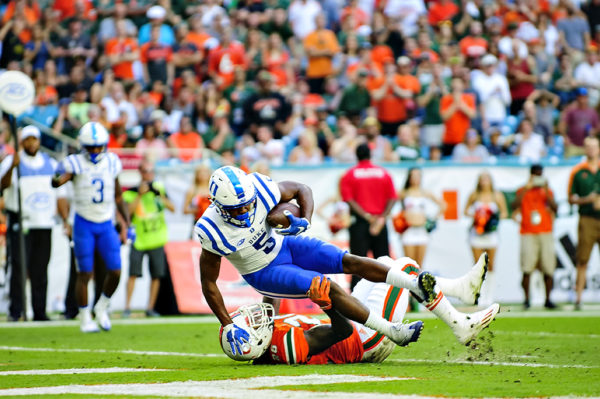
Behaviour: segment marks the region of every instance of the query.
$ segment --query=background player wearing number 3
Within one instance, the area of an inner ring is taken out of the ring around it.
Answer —
[[[399,288],[407,289],[423,299],[428,308],[451,327],[460,342],[466,343],[491,321],[484,318],[468,320],[468,316],[457,311],[441,292],[460,297],[470,284],[480,286],[483,280],[485,267],[478,268],[468,283],[464,284],[449,279],[437,278],[428,273],[412,276],[372,259],[352,255],[332,245],[317,239],[298,235],[309,228],[313,207],[312,192],[308,186],[295,182],[287,181],[276,183],[266,176],[255,173],[249,175],[237,168],[226,166],[215,171],[211,177],[209,187],[212,204],[198,221],[195,230],[203,248],[200,260],[202,290],[208,304],[223,326],[223,333],[234,346],[241,345],[246,336],[245,331],[236,326],[226,310],[222,296],[216,283],[219,274],[221,257],[225,256],[236,268],[247,282],[265,296],[276,298],[305,298],[314,277],[321,277],[325,274],[355,274],[374,282],[384,282]],[[421,321],[406,325],[386,320],[346,293],[339,285],[331,283],[331,298],[333,307],[347,318],[364,325],[388,337],[398,345],[405,345],[416,340],[422,327]],[[284,230],[274,231],[266,221],[267,214],[280,202],[288,202],[295,199],[300,207],[301,218],[287,213],[291,226]],[[498,310],[498,305],[493,305],[490,309],[494,316]],[[401,262],[413,264],[413,259],[405,258]],[[475,303],[476,297],[467,302]]]
[[[97,332],[99,324],[102,329],[110,331],[111,325],[108,311],[111,297],[119,283],[121,266],[120,249],[120,240],[113,224],[115,204],[127,225],[122,228],[129,226],[129,216],[121,195],[122,191],[117,177],[123,168],[117,155],[106,151],[108,140],[108,133],[102,125],[96,122],[87,122],[80,130],[78,139],[83,148],[81,153],[71,155],[64,159],[57,170],[60,174],[52,180],[53,187],[58,187],[70,181],[73,183],[75,216],[73,230],[74,253],[77,259],[77,267],[76,296],[81,316],[81,324],[80,328],[82,332]],[[94,309],[98,323],[91,318],[91,311],[88,305],[88,283],[92,275],[95,249],[101,254],[108,270],[102,289],[102,294]],[[128,238],[134,238],[133,230],[128,229]]]

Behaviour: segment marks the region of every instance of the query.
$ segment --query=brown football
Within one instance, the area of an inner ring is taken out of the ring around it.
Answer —
[[[286,202],[281,202],[274,207],[267,215],[267,223],[272,227],[280,229],[289,227],[289,219],[282,213],[286,210],[290,211],[293,216],[300,217],[300,208],[296,205],[292,203]]]

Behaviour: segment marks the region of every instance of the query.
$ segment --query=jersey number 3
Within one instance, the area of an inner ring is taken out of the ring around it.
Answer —
[[[92,198],[92,202],[96,204],[102,203],[104,199],[104,195],[103,191],[104,187],[104,183],[102,179],[98,178],[96,178],[92,180],[92,185],[96,188],[96,192],[94,196]]]

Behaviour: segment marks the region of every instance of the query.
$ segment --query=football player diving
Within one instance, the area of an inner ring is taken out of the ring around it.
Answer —
[[[252,287],[265,296],[275,298],[306,298],[314,278],[323,278],[324,274],[355,274],[371,282],[386,283],[397,288],[408,290],[431,311],[452,329],[459,342],[465,344],[472,340],[495,316],[499,309],[498,303],[491,306],[484,312],[469,315],[456,311],[443,293],[460,298],[466,303],[473,304],[477,302],[479,289],[485,277],[486,263],[485,256],[463,279],[436,278],[426,271],[417,275],[405,273],[402,269],[406,266],[418,267],[411,258],[399,258],[401,268],[393,268],[377,260],[356,256],[318,239],[300,235],[309,228],[313,209],[312,192],[308,186],[293,181],[274,182],[268,177],[257,173],[247,174],[238,168],[226,166],[216,170],[209,180],[209,191],[212,204],[196,223],[195,232],[203,248],[200,258],[201,279],[203,294],[209,306],[223,327],[223,335],[233,348],[239,347],[249,338],[248,332],[235,324],[226,309],[216,282],[219,275],[221,257],[226,257]],[[378,313],[372,311],[332,281],[329,294],[333,308],[343,316],[387,337],[397,345],[403,346],[418,339],[423,326],[421,320],[408,324],[387,320]],[[267,214],[279,203],[295,200],[300,207],[301,217],[296,217],[287,211],[290,227],[275,231],[266,221]]]

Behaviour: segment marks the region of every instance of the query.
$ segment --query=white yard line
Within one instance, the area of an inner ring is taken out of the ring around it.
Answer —
[[[136,318],[122,319],[116,318],[111,320],[113,325],[160,325],[183,324],[217,324],[218,320],[213,316],[205,315],[207,316],[174,316],[155,318]],[[515,311],[511,311],[509,306],[501,306],[501,311],[497,317],[502,318],[600,318],[600,311],[596,310],[592,310],[575,312],[570,310],[558,311],[523,311],[519,310]],[[58,321],[34,322],[0,322],[0,329],[7,328],[25,328],[78,326],[80,321],[74,320],[56,320]],[[429,312],[418,312],[414,313],[407,313],[405,318],[410,320],[427,319],[433,319],[437,317]],[[475,307],[461,308],[458,309],[470,312],[475,310]]]
[[[438,364],[450,364],[473,365],[502,366],[527,367],[538,368],[567,368],[590,369],[595,369],[600,368],[600,366],[592,366],[575,364],[563,365],[539,363],[530,363],[508,362],[482,361],[454,360],[442,360],[420,359],[388,359],[384,362],[405,363],[420,363],[429,364],[433,363]]]
[[[71,348],[36,348],[12,346],[0,346],[0,350],[35,352],[65,352],[88,353],[103,353],[126,354],[144,355],[153,356],[169,356],[186,357],[207,358],[224,357],[227,356],[223,354],[207,353],[192,353],[174,352],[152,351],[124,350],[91,349]],[[499,362],[489,361],[446,360],[418,359],[387,359],[386,362],[404,363],[445,364],[481,365],[502,366],[526,367],[539,368],[569,368],[592,369],[600,368],[600,366],[592,366],[575,364],[563,365],[540,363]],[[532,358],[536,356],[517,356],[512,357]]]
[[[345,398],[356,399],[393,399],[404,398],[409,399],[423,398],[423,396],[368,393],[295,391],[268,389],[260,389],[283,386],[314,385],[316,390],[321,385],[368,382],[375,383],[413,379],[415,378],[396,378],[350,375],[324,375],[314,374],[302,376],[278,376],[223,380],[205,381],[193,381],[151,384],[118,384],[96,385],[70,385],[49,387],[19,388],[0,390],[0,396],[47,395],[75,394],[88,395],[160,396],[167,397],[208,397],[242,399],[260,396],[261,399],[299,399],[314,398],[341,399]]]
[[[191,357],[225,357],[225,354],[203,353],[189,353],[175,352],[153,351],[123,350],[93,349],[69,348],[40,348],[12,346],[0,346],[0,350],[35,352],[65,352],[88,353],[126,354],[157,356],[168,356]]]
[[[184,325],[189,324],[218,324],[218,319],[213,316],[180,316],[178,317],[141,318],[121,319],[117,318],[111,319],[112,325],[167,325],[180,324]],[[58,320],[54,321],[46,321],[42,322],[38,321],[24,322],[0,322],[0,329],[7,328],[27,328],[50,327],[60,327],[79,326],[80,322],[77,320]]]
[[[598,339],[600,338],[600,334],[585,334],[569,333],[547,332],[517,331],[502,330],[498,330],[492,329],[493,334],[510,335],[526,336],[549,337],[574,338],[583,339],[583,338]]]
[[[89,368],[67,369],[49,369],[27,370],[21,370],[1,371],[0,376],[19,375],[60,375],[83,374],[93,374],[116,373],[146,372],[161,371],[170,371],[167,369],[152,369],[132,368],[112,367],[110,368]]]

